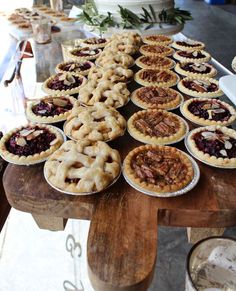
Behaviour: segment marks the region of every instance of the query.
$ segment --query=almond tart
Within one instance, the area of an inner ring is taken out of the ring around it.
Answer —
[[[151,45],[168,45],[172,43],[173,41],[171,37],[164,35],[157,35],[159,34],[155,35],[155,34],[153,35],[145,36],[142,38],[144,43]]]
[[[164,70],[167,69],[171,69],[175,66],[175,62],[169,58],[165,57],[153,56],[142,56],[137,59],[136,58],[135,64],[141,68],[146,69],[160,69]]]
[[[40,124],[29,124],[15,129],[4,135],[0,142],[0,153],[3,159],[6,159],[7,161],[15,164],[24,165],[32,164],[40,162],[45,159],[61,146],[64,141],[64,137],[58,130],[58,129],[52,126]]]
[[[164,57],[173,55],[174,51],[175,50],[167,46],[159,45],[144,45],[140,47],[140,53],[147,56],[159,56]]]
[[[235,121],[236,117],[236,112],[234,108],[227,103],[216,99],[200,98],[193,98],[184,102],[182,108],[181,106],[181,111],[184,116],[191,121],[195,123],[203,126],[210,125],[224,125],[226,126],[231,124]]]
[[[168,112],[164,110],[152,109],[147,110],[139,111],[133,114],[130,118],[127,123],[128,130],[131,136],[137,140],[145,143],[152,144],[162,144],[160,145],[171,144],[180,141],[185,135],[188,129],[185,122],[181,118],[175,114]]]
[[[66,73],[68,72],[72,74],[80,74],[85,76],[89,74],[90,69],[95,65],[91,62],[86,60],[76,61],[72,61],[74,60],[70,61],[69,61],[58,64],[55,69],[56,73]]]
[[[211,65],[207,63],[198,63],[190,62],[187,62],[183,63],[177,63],[177,65],[175,67],[175,71],[179,74],[180,74],[184,76],[196,78],[196,79],[199,78],[205,77],[206,78],[211,78],[217,75],[217,70]]]
[[[97,48],[101,49],[105,47],[109,42],[109,39],[105,38],[101,38],[93,37],[91,38],[84,39],[81,41],[81,45],[84,46],[91,48]]]
[[[68,52],[68,58],[71,59],[78,61],[85,60],[94,60],[98,58],[102,51],[103,50],[96,48],[84,47],[80,48],[76,48]]]
[[[124,175],[132,182],[134,186],[138,187],[142,190],[152,191],[157,193],[165,193],[178,191],[186,187],[192,180],[194,176],[194,171],[191,160],[182,152],[174,147],[162,146],[145,145],[136,148],[129,153],[124,160],[123,169]]]
[[[157,70],[151,69],[141,69],[135,74],[134,79],[135,81],[141,85],[146,86],[151,86],[170,87],[174,86],[178,83],[179,79],[178,75],[173,72],[169,70],[161,70],[155,69]]]
[[[33,122],[45,123],[49,123],[47,124],[63,121],[70,115],[71,111],[77,100],[77,99],[74,98],[70,96],[47,96],[39,100],[35,101],[31,101],[27,103],[27,107],[26,111],[27,119]]]
[[[144,109],[160,109],[171,110],[177,108],[183,100],[183,96],[178,92],[170,88],[166,88],[154,86],[149,86],[151,87],[142,87],[132,92],[131,98],[132,102],[139,107],[143,108]]]
[[[205,44],[199,41],[197,41],[190,39],[185,39],[187,40],[180,41],[176,41],[172,43],[172,47],[178,50],[188,51],[197,50],[201,50],[205,48]]]
[[[86,81],[85,77],[79,74],[63,73],[59,73],[50,77],[43,83],[42,88],[46,93],[53,95],[60,95],[58,96],[65,95],[70,95],[78,93],[80,88],[84,85]]]
[[[211,79],[206,78],[196,79],[188,77],[187,77],[183,79],[178,83],[178,89],[182,92],[190,96],[197,97],[201,97],[212,98],[222,96],[223,94],[219,87],[219,82],[216,80],[211,78]]]
[[[173,58],[181,62],[189,62],[200,63],[204,63],[210,61],[211,57],[211,55],[207,52],[203,50],[185,51],[183,51],[179,50],[174,53]]]
[[[195,129],[190,132],[187,138],[187,145],[190,153],[200,160],[204,162],[213,166],[227,168],[236,168],[236,131],[223,126],[215,125],[211,125],[213,126],[201,127]]]

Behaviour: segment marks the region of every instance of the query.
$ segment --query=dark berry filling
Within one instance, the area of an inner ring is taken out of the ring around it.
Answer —
[[[190,43],[183,41],[177,41],[176,43],[179,45],[187,47],[197,47],[201,44],[195,43],[197,44],[191,43]]]
[[[207,74],[211,72],[211,67],[209,66],[199,64],[199,65],[192,63],[188,63],[183,65],[182,64],[181,68],[186,71],[190,72],[195,73]]]
[[[96,38],[98,39],[94,38],[91,38],[93,39],[88,39],[84,41],[84,43],[93,45],[94,44],[99,44],[106,43],[106,39],[102,38]]]
[[[56,138],[55,134],[52,134],[49,130],[41,128],[37,126],[33,129],[37,130],[43,130],[43,132],[39,135],[31,139],[30,135],[23,137],[21,136],[20,131],[13,134],[11,138],[6,142],[6,147],[8,151],[16,155],[23,156],[27,156],[36,154],[46,150],[50,148],[50,143]],[[24,146],[20,145],[17,144],[20,137],[24,139],[26,143]],[[25,129],[27,130],[31,130],[32,128],[29,127]]]
[[[65,84],[65,80],[60,80],[60,76],[63,74],[57,74],[54,79],[49,82],[48,83],[48,88],[55,90],[67,90],[72,89],[78,87],[82,84],[82,79],[76,76],[73,76],[73,77],[75,80],[75,82],[70,84],[70,85]]]
[[[194,140],[199,150],[210,155],[211,156],[215,156],[218,158],[236,158],[236,139],[232,138],[233,137],[226,136],[219,130],[214,131],[216,132],[211,132],[211,133],[216,135],[211,137],[206,137],[202,135],[206,134],[204,131],[196,133],[194,136]]]
[[[62,114],[72,109],[73,105],[71,104],[69,100],[65,99],[61,99],[68,103],[64,106],[59,106],[54,104],[52,100],[52,102],[46,102],[42,100],[40,103],[32,107],[32,112],[33,110],[34,114],[42,116],[54,116]]]
[[[199,59],[207,57],[199,51],[189,52],[184,51],[180,51],[178,52],[179,56],[181,56],[186,58],[190,58]]]
[[[79,64],[77,63],[72,62],[65,64],[61,66],[61,68],[62,70],[70,72],[71,71],[79,71],[77,70],[83,71],[87,70],[91,68],[91,64],[87,62]]]
[[[205,92],[214,92],[218,90],[218,88],[217,84],[213,83],[210,82],[209,84],[198,82],[193,81],[189,81],[185,80],[184,82],[183,80],[183,85],[187,88],[193,91],[204,93]]]
[[[84,49],[80,49],[73,52],[72,54],[79,57],[93,56],[98,54],[99,53],[98,49],[94,49],[92,50],[89,48],[82,48]]]
[[[0,130],[0,140],[3,136],[3,134]]]

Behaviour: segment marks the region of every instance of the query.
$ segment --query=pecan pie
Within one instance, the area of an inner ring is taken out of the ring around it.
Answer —
[[[174,47],[176,49],[185,51],[200,50],[205,48],[205,46],[202,42],[189,39],[181,41],[176,41],[172,43],[172,47]]]
[[[67,141],[49,158],[44,167],[44,174],[47,181],[53,186],[60,190],[74,193],[75,194],[88,194],[102,191],[110,185],[119,175],[121,169],[120,162],[120,157],[118,151],[113,149],[103,142],[102,141],[94,142],[86,140],[82,140],[77,142],[73,141]]]
[[[72,73],[80,74],[85,76],[88,75],[88,74],[90,70],[94,65],[92,62],[84,60],[78,62],[76,61],[70,61],[61,63],[57,65],[55,70],[57,74],[58,73],[64,73],[68,72],[74,74]]]
[[[159,56],[164,57],[173,55],[174,51],[173,49],[167,46],[159,45],[144,45],[140,47],[140,53],[147,56]]]
[[[90,106],[94,105],[97,102],[102,102],[107,105],[116,108],[124,106],[128,101],[129,99],[130,93],[125,83],[121,83],[121,82],[115,84],[109,81],[102,81],[98,82],[93,80],[89,80],[86,85],[81,88],[79,94],[79,100],[83,105]]]
[[[27,119],[33,122],[46,123],[51,123],[58,122],[66,120],[67,116],[70,114],[74,104],[78,101],[74,98],[70,96],[48,96],[36,101],[28,102],[26,111]]]
[[[127,155],[124,161],[124,175],[136,186],[140,187],[141,190],[146,190],[156,192],[156,194],[161,193],[174,192],[184,188],[186,186],[192,181],[194,174],[192,163],[188,156],[176,148],[167,146],[161,146],[145,145],[134,149]]]
[[[209,53],[203,50],[195,50],[193,51],[176,51],[173,56],[175,59],[181,62],[187,62],[202,63],[210,61],[211,57]]]
[[[4,135],[0,142],[0,153],[3,158],[12,163],[22,165],[32,164],[37,163],[43,160],[53,153],[55,150],[59,148],[64,141],[62,134],[58,131],[56,127],[40,124],[29,124],[15,129]]]
[[[147,44],[154,45],[167,45],[173,42],[172,38],[168,36],[164,35],[151,35],[143,37],[143,42]]]
[[[44,82],[42,87],[45,92],[49,94],[62,96],[62,94],[69,95],[75,94],[79,92],[80,87],[85,84],[86,80],[87,79],[83,76],[79,74],[63,73],[59,73],[55,75],[54,75],[49,78]]]
[[[131,116],[127,123],[128,130],[132,137],[142,142],[150,144],[170,144],[178,141],[184,137],[186,133],[187,129],[186,125],[180,117],[175,114],[159,109],[149,109],[147,110],[139,111]]]
[[[178,92],[170,88],[166,88],[151,86],[149,87],[142,87],[134,91],[131,96],[131,99],[134,104],[144,109],[164,109],[169,110],[174,109],[180,105],[180,104],[183,100],[183,96]]]
[[[134,65],[134,60],[130,55],[123,53],[113,53],[112,51],[108,50],[109,51],[104,51],[98,58],[95,63],[96,65],[104,68],[108,68],[116,66],[121,66],[125,68],[128,68]]]
[[[186,76],[196,78],[209,77],[209,78],[213,77],[217,74],[217,70],[211,65],[207,63],[201,63],[188,62],[184,63],[177,63],[176,68],[175,66],[175,71],[180,74]]]
[[[103,38],[91,37],[93,38],[89,38],[82,40],[81,44],[88,47],[93,48],[103,48],[109,43],[109,39]]]
[[[78,61],[81,61],[81,59],[86,60],[94,60],[98,58],[98,57],[101,53],[102,52],[101,49],[87,47],[84,47],[80,48],[76,48],[68,52],[68,58],[71,59]]]
[[[215,125],[210,126],[197,128],[191,131],[187,139],[187,144],[189,149],[191,153],[202,161],[214,166],[230,168],[236,168],[236,131],[223,126]]]
[[[121,67],[122,66],[117,66],[113,68],[103,68],[94,66],[90,71],[88,75],[88,80],[94,80],[99,81],[103,80],[106,81],[110,81],[113,83],[123,82],[128,83],[133,79],[133,71],[129,69]]]
[[[176,85],[178,83],[179,79],[178,75],[173,72],[169,70],[162,70],[146,69],[142,69],[136,73],[134,77],[135,81],[141,85],[146,86],[150,86],[150,85],[154,86],[169,87]]]
[[[173,68],[175,66],[175,62],[174,61],[170,59],[165,57],[151,56],[142,56],[137,59],[136,60],[136,65],[144,69],[163,69],[161,70],[169,69]]]
[[[216,99],[200,98],[193,98],[184,102],[184,103],[181,109],[182,114],[191,121],[202,126],[207,125],[229,125],[233,123],[236,118],[236,112],[234,108],[228,104],[222,101]]]
[[[219,82],[217,81],[218,80],[205,78],[197,79],[187,77],[183,79],[178,83],[178,89],[182,92],[190,96],[197,97],[205,97],[209,98],[222,96],[223,94],[219,87]]]
[[[105,141],[109,141],[114,139],[124,134],[126,126],[126,122],[124,118],[118,111],[111,107],[109,107],[102,103],[96,102],[94,106],[86,107],[79,106],[74,108],[72,112],[68,117],[66,122],[64,126],[64,131],[67,136],[75,140],[81,140],[86,139],[94,141],[99,141],[97,140]]]

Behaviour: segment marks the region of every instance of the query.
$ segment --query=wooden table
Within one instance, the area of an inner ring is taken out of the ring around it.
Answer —
[[[235,178],[236,170],[224,170],[211,167],[199,162],[201,176],[198,185],[191,191],[181,196],[169,198],[157,198],[145,195],[135,190],[127,184],[122,176],[114,185],[102,193],[89,196],[74,196],[61,193],[51,188],[46,182],[43,176],[43,164],[28,167],[24,166],[8,165],[3,178],[4,186],[8,200],[11,206],[19,210],[31,213],[40,227],[54,230],[63,229],[68,218],[86,219],[91,221],[87,250],[89,272],[90,278],[95,290],[107,291],[114,290],[130,291],[146,290],[151,282],[155,266],[157,249],[157,233],[158,225],[192,227],[211,227],[216,228],[236,225],[236,182]],[[127,134],[108,144],[112,147],[118,149],[123,159],[130,150],[141,144]],[[134,112],[140,110],[130,102],[119,111],[127,118]],[[183,142],[179,142],[176,146],[181,149],[185,149]],[[57,59],[57,63],[61,60]]]

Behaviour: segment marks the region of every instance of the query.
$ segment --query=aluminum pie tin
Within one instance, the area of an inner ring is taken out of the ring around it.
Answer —
[[[107,189],[117,182],[120,177],[121,173],[121,169],[117,177],[108,185],[103,189],[98,191],[86,192],[72,192],[61,189],[52,184],[47,178],[45,172],[45,166],[44,168],[44,172],[43,170],[44,176],[44,177],[46,181],[51,187],[60,192],[66,194],[78,196],[83,196],[96,194],[101,192]]]
[[[180,151],[188,157],[192,164],[193,168],[193,172],[194,172],[192,181],[183,188],[179,190],[172,192],[164,192],[166,193],[161,192],[151,191],[139,186],[131,181],[126,175],[124,171],[122,172],[125,179],[128,184],[132,187],[140,192],[141,192],[150,196],[152,196],[162,198],[166,198],[179,196],[184,194],[188,192],[194,188],[197,184],[200,178],[200,170],[196,162],[192,157],[185,153],[186,152]]]
[[[195,158],[201,162],[205,164],[216,168],[227,169],[235,169],[236,167],[236,166],[222,166],[216,165],[212,163],[205,161],[200,158],[193,152],[189,146],[188,141],[189,135],[190,137],[191,132],[189,132],[186,136],[184,141],[185,145],[186,148],[191,155]]]

